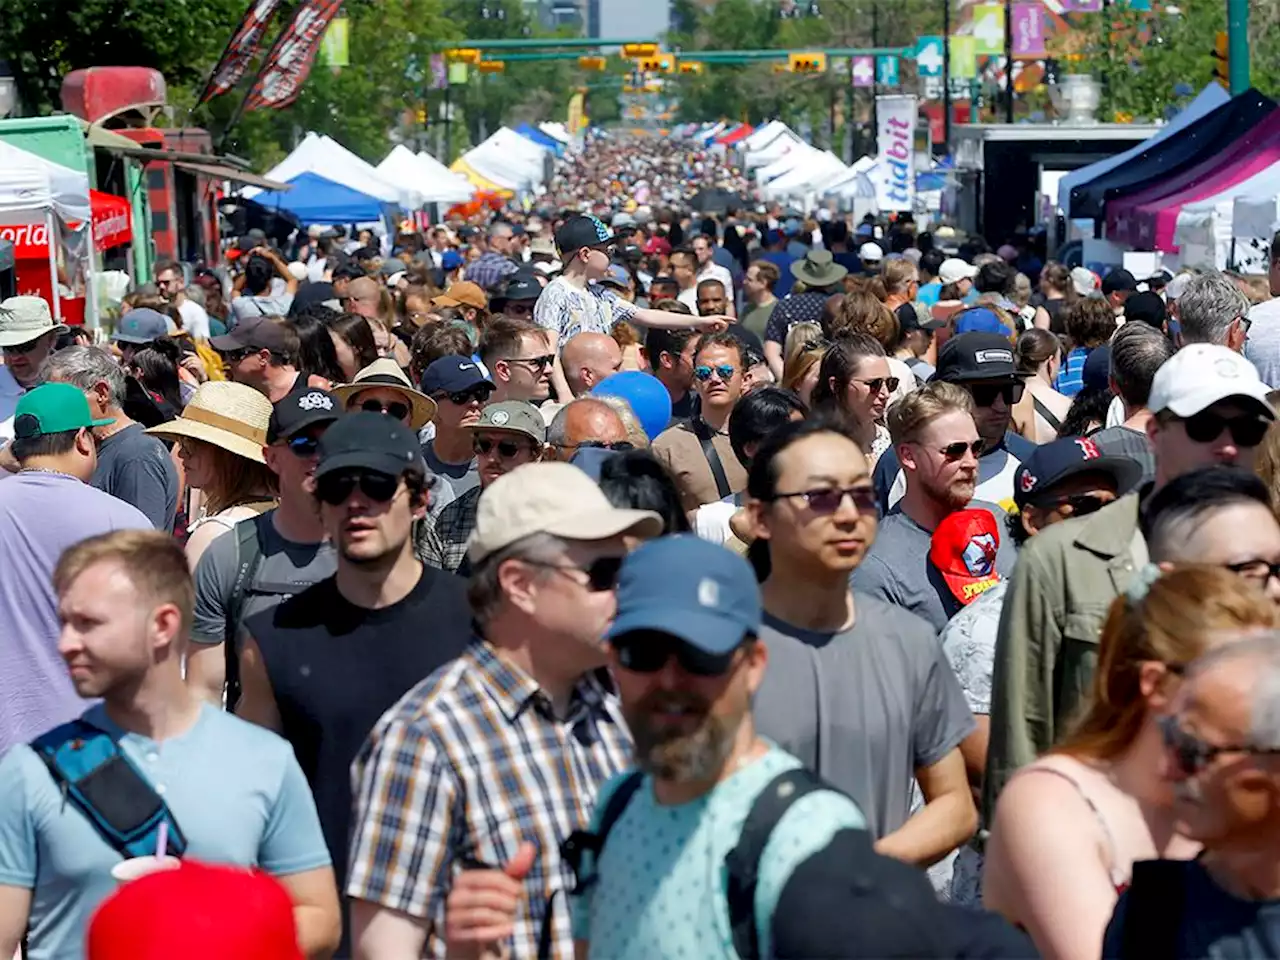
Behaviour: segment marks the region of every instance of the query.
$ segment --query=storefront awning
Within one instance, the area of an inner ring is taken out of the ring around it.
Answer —
[[[142,146],[117,132],[90,125],[86,129],[86,136],[90,144],[96,148],[145,161],[169,163],[193,173],[259,187],[268,190],[289,190],[290,186],[241,169],[216,156]]]
[[[272,180],[256,174],[244,171],[222,164],[214,163],[175,161],[174,165],[182,169],[219,179],[223,179],[258,187],[267,190],[291,190],[290,184]]]

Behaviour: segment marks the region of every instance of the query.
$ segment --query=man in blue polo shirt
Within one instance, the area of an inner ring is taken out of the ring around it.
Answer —
[[[280,881],[292,897],[300,951],[308,957],[330,957],[339,942],[341,922],[334,876],[312,796],[288,742],[206,704],[183,681],[179,664],[192,619],[193,586],[181,548],[171,536],[154,531],[120,531],[84,540],[64,552],[53,575],[62,626],[58,647],[80,696],[103,699],[71,724],[54,729],[31,745],[17,744],[0,759],[0,957],[10,958],[26,933],[30,960],[57,960],[84,955],[84,934],[95,908],[118,885],[111,872],[126,858],[119,845],[88,817],[88,809],[120,822],[136,822],[162,804],[171,823],[166,851],[194,859],[260,868]],[[114,757],[113,768],[80,759],[87,767],[60,781],[37,746],[61,744],[73,764],[77,755]],[[100,799],[83,810],[66,780],[83,784],[88,773],[97,774]]]

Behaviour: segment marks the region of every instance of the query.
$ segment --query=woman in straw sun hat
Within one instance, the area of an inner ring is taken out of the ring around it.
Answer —
[[[190,524],[186,553],[193,569],[207,545],[238,523],[274,507],[275,478],[265,464],[263,451],[272,410],[270,402],[260,392],[242,384],[226,381],[201,384],[179,417],[146,431],[163,439],[176,440],[189,487],[202,492],[202,506],[198,518]]]

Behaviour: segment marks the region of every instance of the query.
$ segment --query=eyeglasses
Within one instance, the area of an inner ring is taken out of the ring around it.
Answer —
[[[853,382],[861,383],[867,386],[872,394],[878,394],[882,388],[887,388],[887,391],[891,393],[898,389],[900,382],[899,377],[891,377],[865,379],[853,378]]]
[[[1280,749],[1243,745],[1228,745],[1220,746],[1206,743],[1183,729],[1175,716],[1166,716],[1156,719],[1165,747],[1172,752],[1177,762],[1180,772],[1189,777],[1197,775],[1222,754],[1235,753],[1257,756],[1280,755]]]
[[[481,384],[467,390],[435,394],[439,397],[446,397],[451,403],[461,406],[474,402],[482,403],[486,402],[493,388],[486,384]]]
[[[737,368],[729,364],[715,365],[717,366],[700,365],[695,367],[693,372],[695,377],[700,381],[706,382],[711,380],[713,373],[722,381],[730,381],[736,372]]]
[[[503,459],[511,459],[517,456],[527,446],[514,440],[505,439],[496,441],[490,438],[475,437],[473,441],[473,451],[480,455],[488,455],[496,446],[499,456]]]
[[[45,341],[45,335],[42,335],[32,340],[24,343],[12,345],[6,345],[1,348],[4,354],[9,355],[15,355],[31,353],[40,347]]]
[[[220,356],[225,365],[234,365],[250,355],[260,351],[248,347],[240,349],[220,352]]]
[[[1003,398],[1006,405],[1012,406],[1021,401],[1025,390],[1025,383],[1021,381],[1011,383],[999,384],[977,384],[967,387],[977,407],[991,407],[998,397]]]
[[[629,441],[606,442],[595,440],[586,440],[576,444],[552,444],[558,449],[603,449],[618,452],[630,451],[635,449],[635,445]]]
[[[334,506],[344,504],[358,485],[362,494],[371,500],[380,503],[387,503],[394,497],[399,486],[399,477],[373,471],[351,471],[326,475],[316,480],[316,496],[325,503]]]
[[[1270,426],[1270,422],[1259,417],[1245,415],[1226,419],[1209,411],[1203,411],[1192,416],[1181,420],[1188,438],[1197,443],[1210,443],[1218,439],[1224,430],[1229,431],[1233,442],[1239,447],[1252,448],[1260,444]]]
[[[584,567],[527,560],[523,561],[533,566],[565,573],[573,571],[583,572],[587,575],[589,589],[593,592],[601,592],[613,590],[616,586],[623,560],[621,557],[600,557]]]
[[[1273,562],[1260,558],[1256,558],[1235,563],[1225,565],[1226,569],[1247,579],[1257,581],[1264,585],[1272,578],[1280,578],[1280,562]]]
[[[315,455],[318,451],[319,438],[304,435],[300,435],[290,438],[287,442],[287,446],[291,453],[300,457],[309,457]]]
[[[621,667],[631,672],[653,674],[663,669],[673,656],[682,670],[691,675],[704,677],[721,676],[731,669],[738,647],[724,654],[713,654],[707,653],[675,637],[657,632],[641,631],[620,637],[614,644]]]
[[[555,354],[549,354],[530,358],[515,358],[511,357],[499,358],[510,363],[528,364],[536,369],[540,369],[554,365]]]
[[[878,502],[875,488],[869,484],[852,487],[842,488],[830,487],[790,493],[777,493],[768,499],[772,501],[783,499],[799,498],[804,500],[810,510],[817,514],[826,515],[836,512],[848,496],[859,514],[873,514],[877,512]]]
[[[1071,517],[1079,517],[1089,515],[1097,511],[1110,502],[1096,496],[1088,494],[1080,494],[1060,498],[1052,503],[1051,508],[1056,509],[1066,506],[1071,507]]]
[[[971,442],[959,441],[950,444],[937,450],[949,461],[957,461],[963,458],[966,452],[971,452],[975,458],[980,456],[984,443],[980,438]]]
[[[360,409],[366,412],[383,413],[397,420],[407,420],[411,411],[410,407],[404,403],[394,402],[386,404],[374,399],[370,399],[362,402]]]

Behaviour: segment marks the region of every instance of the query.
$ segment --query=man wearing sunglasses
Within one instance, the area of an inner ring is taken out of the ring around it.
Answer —
[[[1172,788],[1177,833],[1203,845],[1199,857],[1186,861],[1154,860],[1135,864],[1131,884],[1119,900],[1105,936],[1103,956],[1130,959],[1160,955],[1186,957],[1270,956],[1280,928],[1275,906],[1280,894],[1275,864],[1280,857],[1280,733],[1276,723],[1280,685],[1280,637],[1270,634],[1219,646],[1193,663],[1181,683],[1169,714],[1159,720],[1165,748],[1164,776]]]
[[[550,395],[555,352],[550,343],[547,331],[528,320],[497,317],[487,325],[480,339],[478,354],[489,374],[495,387],[492,399],[496,401],[528,401],[536,406],[545,402]]]
[[[478,422],[470,427],[479,474],[479,484],[450,503],[436,517],[426,516],[415,531],[415,552],[426,565],[467,576],[470,570],[466,562],[466,546],[475,526],[481,494],[497,479],[523,465],[541,460],[546,436],[546,423],[536,408],[525,401],[512,400],[491,403],[484,408]]]
[[[572,401],[557,412],[547,430],[547,458],[568,462],[580,447],[593,447],[617,450],[632,449],[624,422],[616,411],[600,398],[584,397]]]
[[[240,663],[244,693],[237,714],[283,735],[292,744],[313,791],[340,890],[345,879],[352,806],[350,767],[379,718],[414,684],[463,652],[471,633],[465,580],[425,566],[414,556],[412,526],[426,510],[425,470],[415,433],[391,417],[362,411],[344,415],[321,436],[311,488],[323,530],[337,552],[337,572],[274,608],[250,617]],[[349,956],[346,939],[338,955]]]
[[[450,496],[443,503],[438,500],[430,507],[436,515],[444,505],[477,485],[479,481],[474,455],[472,435],[469,428],[479,421],[482,408],[488,403],[496,388],[482,367],[471,358],[450,354],[433,361],[424,372],[421,381],[422,391],[437,404],[434,436],[422,445],[422,452],[429,471],[447,482],[451,489]]]
[[[1010,584],[996,647],[992,694],[991,733],[983,798],[984,814],[992,815],[997,794],[1014,772],[1050,747],[1092,687],[1097,640],[1110,605],[1152,555],[1140,521],[1153,494],[1178,477],[1206,467],[1235,466],[1252,471],[1258,449],[1275,415],[1267,399],[1269,390],[1247,359],[1223,345],[1194,343],[1178,351],[1155,374],[1148,403],[1152,415],[1145,425],[1156,459],[1156,479],[1085,518],[1046,529],[1026,546]]]
[[[553,958],[574,956],[560,847],[570,831],[582,824],[602,784],[631,764],[631,742],[610,677],[602,638],[616,611],[614,588],[626,549],[625,536],[654,537],[662,531],[657,513],[614,508],[584,471],[565,463],[528,464],[495,481],[482,496],[468,554],[471,565],[470,595],[477,633],[463,655],[418,684],[376,727],[352,770],[357,800],[347,892],[352,899],[352,938],[367,960],[428,956],[467,956],[490,940],[508,943],[512,956],[535,957],[545,923]],[[498,933],[486,889],[493,881],[519,902],[513,924]],[[479,877],[463,870],[486,866]]]
[[[979,449],[975,496],[979,499],[1007,507],[1013,502],[1013,479],[1018,466],[1034,449],[1035,445],[1009,430],[1014,406],[1022,399],[1026,377],[1017,371],[1010,342],[1003,334],[971,332],[950,338],[941,350],[933,380],[954,384],[969,393],[973,401],[972,417],[982,442]],[[895,447],[882,454],[874,473],[876,488],[881,498],[882,511],[887,512],[905,492],[907,479],[903,472]]]
[[[297,332],[289,322],[277,316],[258,316],[241,321],[226,336],[211,338],[210,345],[223,356],[231,381],[246,384],[264,394],[272,403],[276,403],[299,387],[306,386],[306,380],[295,365],[300,346]]]
[[[532,319],[534,308],[543,288],[536,278],[522,271],[508,279],[501,295],[492,299],[491,308],[494,314],[500,314],[512,319],[528,321]]]
[[[47,303],[39,297],[19,296],[0,301],[0,347],[4,361],[0,366],[0,447],[12,439],[14,409],[24,393],[40,384],[40,366],[53,350],[57,337],[68,328],[62,324],[55,324]],[[17,465],[9,468],[16,471]]]
[[[274,405],[263,450],[267,465],[277,478],[279,506],[237,526],[229,536],[216,538],[201,556],[194,573],[195,602],[187,669],[187,682],[215,706],[224,705],[233,708],[239,695],[238,654],[246,636],[246,622],[251,616],[270,609],[335,573],[337,562],[332,544],[328,542],[309,487],[317,462],[319,440],[342,413],[341,399],[322,390],[308,388],[292,393]]]

